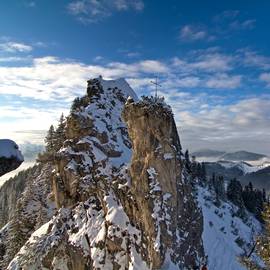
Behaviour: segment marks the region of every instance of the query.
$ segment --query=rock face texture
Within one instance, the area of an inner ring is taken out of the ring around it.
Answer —
[[[42,193],[38,190],[32,188],[32,195],[28,194],[28,200],[23,194],[21,208],[27,212],[30,201],[41,209],[42,218],[32,216],[31,226],[21,225],[28,228],[27,235],[21,242],[21,249],[11,256],[9,252],[3,252],[3,269],[52,269],[57,270],[116,269],[193,269],[198,265],[204,254],[201,238],[202,230],[202,215],[192,194],[191,187],[187,182],[181,159],[181,147],[171,110],[163,101],[146,98],[140,101],[125,80],[106,81],[101,78],[88,81],[87,95],[79,99],[73,104],[71,114],[67,117],[65,133],[66,140],[51,164],[45,164],[31,186],[37,187],[38,183],[42,183],[45,188]],[[2,230],[1,244],[8,240],[12,244],[10,233],[11,220]],[[3,246],[7,250],[12,248]]]
[[[133,219],[141,221],[141,230],[145,233],[144,237],[146,242],[148,261],[153,269],[161,269],[167,254],[169,253],[173,261],[178,264],[181,268],[188,267],[192,270],[203,255],[203,251],[201,237],[203,227],[202,220],[202,215],[195,202],[192,193],[190,185],[186,183],[182,173],[183,167],[181,159],[181,146],[171,109],[162,100],[153,98],[146,98],[139,102],[128,102],[125,107],[123,113],[124,120],[127,122],[128,132],[132,142],[133,154],[130,168],[131,182],[131,192],[137,203],[140,209],[134,213]]]
[[[24,159],[17,145],[14,141],[7,139],[1,139],[0,142],[0,177],[7,173],[16,169],[20,166]]]

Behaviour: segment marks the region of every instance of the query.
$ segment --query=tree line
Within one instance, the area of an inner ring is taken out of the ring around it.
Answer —
[[[63,144],[66,139],[65,130],[66,121],[64,116],[63,113],[62,113],[59,119],[58,124],[56,128],[52,125],[50,127],[45,138],[45,150],[44,152],[39,154],[37,160],[37,161],[42,162],[48,161],[52,160],[52,159],[57,151],[59,151]]]

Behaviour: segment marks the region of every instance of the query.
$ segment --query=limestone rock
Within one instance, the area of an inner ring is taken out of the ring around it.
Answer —
[[[147,246],[148,260],[153,269],[160,269],[164,262],[166,255],[169,251],[174,262],[180,266],[189,269],[193,269],[199,260],[204,255],[201,237],[203,228],[202,219],[202,214],[195,201],[192,195],[191,187],[186,183],[182,173],[183,169],[181,158],[181,146],[171,109],[161,100],[147,98],[137,103],[131,102],[127,103],[123,112],[123,116],[127,124],[130,137],[132,141],[133,155],[130,168],[131,180],[131,190],[132,196],[136,199],[140,209],[134,213],[134,220],[141,220],[141,228],[145,235]]]
[[[51,210],[46,212],[42,222],[37,222],[37,217],[32,217],[32,222],[28,219],[27,233],[18,246],[22,248],[14,254],[7,269],[51,269],[58,270],[105,269],[122,270],[127,269],[142,270],[168,268],[193,269],[204,255],[201,239],[202,227],[202,215],[193,197],[191,189],[185,178],[181,158],[181,147],[171,109],[162,100],[148,99],[140,101],[124,79],[107,81],[99,78],[88,81],[87,95],[77,100],[67,121],[65,132],[66,141],[55,156],[52,164],[47,164],[28,190],[33,190],[29,200],[24,195],[20,208],[25,211],[34,198],[38,203],[38,209],[47,209],[55,205],[58,211]],[[1,242],[9,238],[10,228],[5,228]],[[39,183],[46,187],[43,195],[36,189]],[[3,266],[11,259],[11,255],[5,257]]]

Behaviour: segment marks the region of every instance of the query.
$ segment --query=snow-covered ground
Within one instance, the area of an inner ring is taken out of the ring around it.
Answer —
[[[244,253],[245,249],[247,251],[251,249],[247,244],[252,244],[256,235],[260,233],[261,228],[260,224],[251,214],[247,213],[248,220],[245,223],[238,217],[235,214],[238,208],[234,205],[230,203],[221,201],[220,207],[216,207],[213,202],[213,196],[206,188],[198,187],[198,203],[202,209],[203,215],[204,230],[202,235],[205,252],[208,257],[208,270],[247,270],[239,261],[239,256]],[[237,243],[243,242],[243,246],[241,248]],[[258,257],[254,255],[254,260],[258,261]]]
[[[244,162],[240,162],[224,161],[218,161],[217,163],[224,167],[225,168],[229,169],[230,168],[240,168],[238,169],[242,170],[243,174],[247,174],[259,171],[260,170],[270,166],[270,162],[260,161],[263,163],[256,163],[257,165]]]

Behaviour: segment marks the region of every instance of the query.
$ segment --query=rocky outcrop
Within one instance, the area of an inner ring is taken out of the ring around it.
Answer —
[[[1,139],[0,142],[0,177],[7,173],[16,169],[21,165],[23,161],[23,157],[17,145],[14,141],[7,139]]]
[[[182,173],[183,169],[181,158],[181,147],[171,108],[165,104],[163,100],[154,98],[146,98],[139,102],[127,102],[123,112],[123,116],[127,124],[130,137],[132,141],[133,154],[130,168],[131,182],[131,191],[132,195],[136,200],[139,206],[139,210],[134,213],[133,219],[141,222],[141,227],[147,247],[147,260],[152,269],[160,269],[164,263],[167,254],[169,253],[175,263],[181,268],[193,269],[204,254],[202,245],[201,236],[203,228],[202,219],[202,214],[196,204],[192,194],[191,187],[186,183]]]
[[[66,140],[45,173],[43,168],[35,182],[46,183],[45,195],[40,195],[43,210],[54,202],[58,209],[54,216],[46,224],[45,221],[51,216],[47,213],[40,223],[32,222],[36,230],[11,261],[7,269],[67,269],[71,270],[90,269],[132,269],[139,270],[168,268],[193,269],[204,255],[201,241],[202,217],[193,197],[191,189],[185,178],[181,158],[181,147],[171,109],[160,100],[146,99],[140,102],[125,80],[106,81],[100,78],[88,81],[87,95],[79,99],[73,104],[71,113],[67,118],[65,133]],[[33,188],[33,195],[38,192]],[[126,122],[122,120],[121,113]],[[49,178],[51,185],[47,184]],[[8,234],[9,228],[4,234]]]

